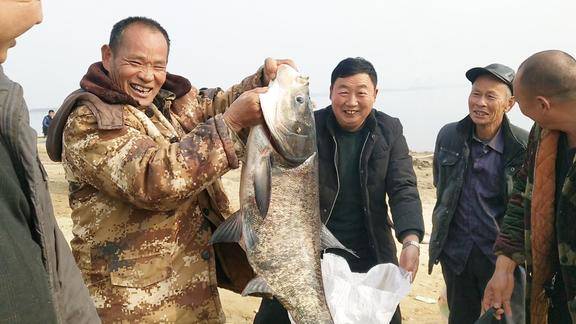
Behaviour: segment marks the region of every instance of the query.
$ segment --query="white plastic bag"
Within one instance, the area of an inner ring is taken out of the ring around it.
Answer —
[[[345,259],[335,254],[325,253],[322,260],[322,268],[323,280],[326,298],[335,324],[351,324],[360,323],[364,324],[375,323],[389,323],[401,299],[409,293],[411,287],[410,280],[411,274],[392,264],[380,264],[372,268],[366,273],[352,273]]]

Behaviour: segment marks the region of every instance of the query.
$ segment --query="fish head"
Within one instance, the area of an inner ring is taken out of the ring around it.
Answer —
[[[259,96],[266,128],[268,129],[274,149],[285,159],[292,164],[301,164],[316,151],[316,138],[313,111],[314,107],[309,95],[309,82],[308,77],[302,75],[289,65],[279,65],[276,78],[270,84],[267,92]]]

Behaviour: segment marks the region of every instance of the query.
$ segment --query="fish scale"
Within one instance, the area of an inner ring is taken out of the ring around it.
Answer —
[[[268,92],[260,95],[265,124],[252,127],[246,145],[246,160],[243,164],[240,187],[240,211],[228,219],[213,233],[212,243],[240,241],[245,248],[248,259],[257,277],[246,286],[242,295],[276,296],[297,324],[320,323],[334,323],[325,299],[320,265],[321,251],[327,248],[346,249],[328,230],[320,220],[316,138],[312,104],[309,97],[308,80],[289,66],[282,65],[278,68],[277,77],[270,85]]]
[[[283,304],[297,323],[333,323],[325,300],[320,267],[320,258],[321,250],[319,233],[320,225],[318,198],[317,158],[315,153],[306,162],[295,168],[274,167],[274,156],[273,161],[270,206],[266,218],[262,219],[259,213],[251,186],[247,187],[245,213],[254,227],[258,240],[254,250],[248,251],[248,258],[255,272],[263,278],[274,292],[275,297]],[[267,141],[264,132],[258,128],[254,128],[249,141]],[[243,179],[250,178],[245,172]]]

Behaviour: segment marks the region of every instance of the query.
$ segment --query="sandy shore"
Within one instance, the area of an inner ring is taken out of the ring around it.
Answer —
[[[419,271],[410,293],[401,303],[403,323],[410,324],[435,324],[447,322],[440,313],[436,301],[443,286],[441,270],[439,266],[435,267],[431,275],[427,275],[428,245],[422,245],[421,250]],[[59,224],[68,240],[71,239],[72,222],[70,218],[70,211],[68,203],[68,191],[63,169],[60,163],[51,162],[46,154],[43,138],[39,140],[38,151],[48,173],[50,189],[56,216]],[[418,179],[418,185],[423,207],[426,230],[425,243],[428,242],[431,229],[431,215],[435,200],[435,192],[432,182],[431,153],[413,153],[414,159],[414,166]],[[260,303],[260,298],[244,297],[226,290],[220,290],[222,302],[227,318],[227,323],[251,323]],[[236,170],[228,173],[224,178],[224,184],[232,201],[233,207],[238,208],[238,193],[240,173]]]

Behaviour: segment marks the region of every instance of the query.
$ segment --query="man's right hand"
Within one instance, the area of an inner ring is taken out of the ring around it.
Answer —
[[[223,115],[223,117],[229,127],[237,133],[244,128],[255,126],[263,121],[262,110],[261,112],[259,94],[267,92],[267,86],[250,90],[243,93],[233,102]]]
[[[509,316],[512,314],[510,302],[514,286],[514,270],[516,267],[516,263],[511,259],[503,255],[497,257],[496,266],[493,276],[489,281],[485,289],[482,304],[484,310],[490,309],[492,307],[496,308],[495,317],[500,320],[505,312]]]

